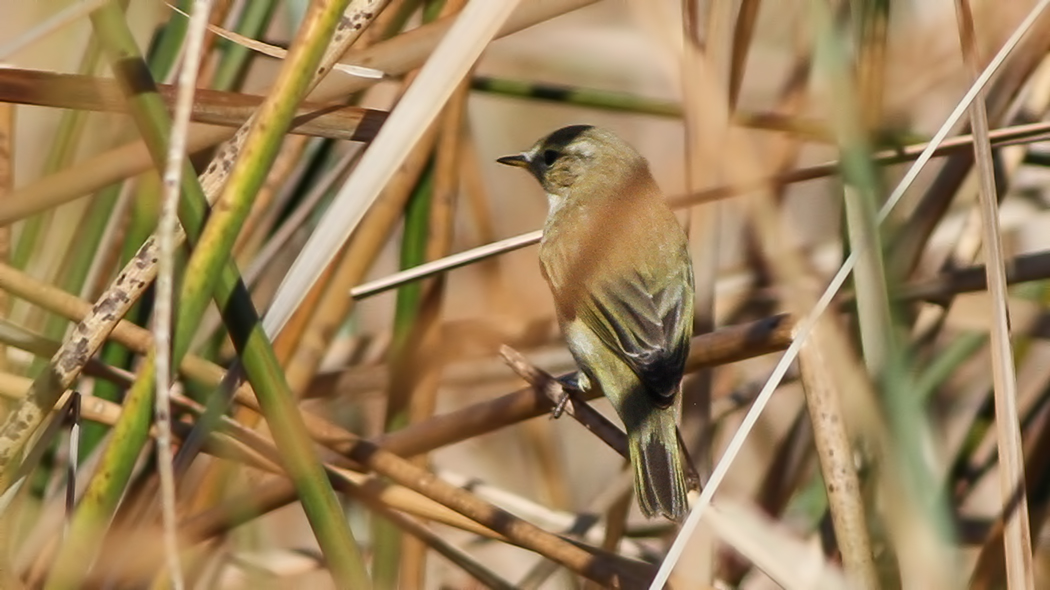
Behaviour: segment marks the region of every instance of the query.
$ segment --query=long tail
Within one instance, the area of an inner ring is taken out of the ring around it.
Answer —
[[[669,409],[652,411],[634,430],[628,432],[630,457],[635,473],[635,487],[641,510],[647,517],[651,518],[661,514],[672,521],[681,522],[688,510],[685,481],[677,436],[674,412]]]

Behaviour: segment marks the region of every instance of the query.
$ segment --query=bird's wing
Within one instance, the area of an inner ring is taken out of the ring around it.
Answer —
[[[659,402],[668,405],[672,402],[682,376],[692,334],[693,300],[693,281],[691,265],[686,263],[678,266],[675,271],[657,279],[647,281],[640,272],[616,278],[589,292],[592,305],[578,306],[578,316],[590,330],[636,373],[645,387]]]

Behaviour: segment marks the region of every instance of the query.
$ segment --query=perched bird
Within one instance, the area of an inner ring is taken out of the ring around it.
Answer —
[[[677,398],[692,333],[694,294],[693,275],[686,236],[649,171],[648,162],[626,142],[607,130],[585,125],[564,127],[539,140],[526,153],[498,158],[498,163],[525,168],[536,178],[547,194],[549,207],[539,251],[541,269],[553,293],[558,320],[571,352],[581,370],[579,388],[598,387],[611,402],[626,427],[639,504],[646,517],[660,514],[679,522],[687,512],[686,487],[676,428],[679,410]]]

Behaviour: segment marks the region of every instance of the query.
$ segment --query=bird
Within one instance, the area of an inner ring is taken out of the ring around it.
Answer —
[[[639,507],[648,519],[660,515],[679,523],[688,511],[686,482],[677,430],[680,407],[680,387],[692,334],[694,302],[694,278],[686,234],[668,205],[643,156],[612,131],[589,125],[573,125],[553,131],[522,153],[498,158],[498,163],[527,169],[539,182],[549,200],[539,248],[540,269],[553,294],[557,319],[570,351],[580,369],[576,382],[580,390],[596,388],[606,396],[625,426]]]

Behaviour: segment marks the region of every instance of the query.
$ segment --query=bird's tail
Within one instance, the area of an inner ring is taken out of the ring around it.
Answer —
[[[661,514],[667,518],[680,523],[688,511],[686,486],[676,428],[675,413],[669,409],[660,409],[652,412],[649,419],[643,421],[633,432],[629,432],[629,445],[630,457],[635,473],[635,487],[641,510],[649,519]]]

